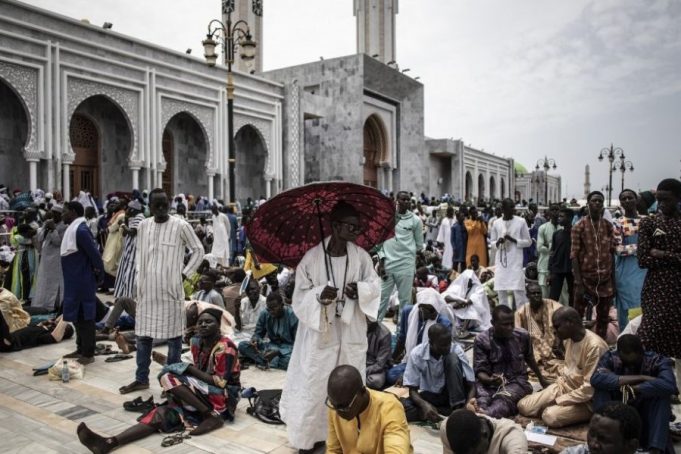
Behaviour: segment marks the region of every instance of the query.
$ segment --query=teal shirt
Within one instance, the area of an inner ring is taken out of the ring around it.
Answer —
[[[558,225],[554,226],[551,222],[546,222],[540,226],[538,230],[537,241],[537,252],[538,254],[537,269],[539,273],[549,273],[549,259],[553,234],[558,230],[562,229],[562,227]]]
[[[298,325],[298,319],[289,305],[284,307],[284,314],[279,318],[273,318],[267,310],[263,310],[260,314],[257,321],[255,331],[252,340],[262,340],[269,337],[270,342],[279,345],[293,345]]]
[[[397,274],[407,274],[415,272],[415,266],[416,252],[423,249],[423,228],[421,220],[410,211],[408,211],[404,214],[396,213],[396,217],[395,236],[384,242],[378,252],[379,257],[384,259],[384,266],[386,272]]]

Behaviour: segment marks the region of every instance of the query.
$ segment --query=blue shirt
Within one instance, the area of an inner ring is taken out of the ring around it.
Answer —
[[[298,325],[298,319],[289,305],[284,307],[284,312],[280,318],[275,318],[271,316],[267,310],[263,310],[259,315],[253,337],[254,340],[261,340],[267,337],[271,343],[282,345],[293,345]]]
[[[406,337],[408,326],[408,321],[409,315],[412,310],[415,306],[413,305],[406,305],[402,310],[400,315],[399,340],[406,343]],[[449,319],[438,314],[436,321],[444,326],[451,331],[452,325]],[[425,322],[419,315],[418,326],[418,330],[417,339],[420,340],[422,336],[422,333],[425,327]]]
[[[403,378],[403,386],[418,388],[421,391],[426,391],[434,393],[441,393],[445,387],[444,356],[437,359],[431,356],[429,343],[425,342],[413,348],[409,356]],[[456,353],[464,375],[465,379],[470,382],[475,382],[474,372],[468,361],[462,348],[458,343],[452,343],[450,351]]]

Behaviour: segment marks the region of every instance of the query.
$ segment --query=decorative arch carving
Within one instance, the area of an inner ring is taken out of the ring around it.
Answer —
[[[162,135],[168,123],[173,117],[179,113],[185,113],[191,116],[199,125],[204,135],[207,147],[205,167],[207,171],[216,171],[213,146],[213,129],[207,126],[214,124],[214,110],[208,107],[195,104],[189,101],[182,101],[174,99],[170,99],[161,97],[161,124],[160,133]],[[165,169],[166,163],[162,156],[160,156],[161,161],[159,164],[159,169]]]
[[[234,130],[234,136],[245,126],[250,126],[254,128],[258,134],[262,142],[265,146],[265,150],[267,154],[265,168],[264,170],[266,178],[274,178],[275,172],[272,158],[271,157],[270,145],[271,129],[272,122],[265,121],[265,120],[239,116],[235,117]]]
[[[71,76],[67,80],[67,97],[68,101],[67,110],[67,116],[68,122],[66,130],[68,131],[75,111],[82,102],[93,96],[104,96],[114,103],[120,110],[127,122],[132,135],[132,144],[128,160],[129,162],[138,161],[138,135],[139,113],[140,94],[136,91],[124,89],[116,86],[109,85],[105,83],[86,80]],[[75,156],[70,148],[64,155],[65,160],[71,159],[72,161]]]
[[[24,155],[26,159],[39,159],[43,157],[41,151],[36,149],[36,141],[38,105],[38,70],[36,69],[0,61],[0,76],[17,95],[23,105],[27,115],[28,130],[26,142],[24,145]]]

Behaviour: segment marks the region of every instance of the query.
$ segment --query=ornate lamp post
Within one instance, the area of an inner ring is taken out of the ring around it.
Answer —
[[[234,85],[232,67],[237,48],[240,48],[240,57],[245,60],[251,60],[255,57],[256,43],[252,36],[247,22],[242,19],[233,24],[231,16],[235,9],[235,0],[222,0],[222,15],[227,18],[225,23],[216,19],[209,21],[206,39],[202,41],[206,63],[211,67],[216,65],[217,61],[216,46],[222,43],[223,53],[227,67],[227,105],[229,152],[228,156],[229,186],[229,202],[234,204],[236,200],[235,179],[235,169],[236,165],[233,124]],[[252,7],[254,14],[261,16],[262,12],[261,2],[254,0]]]
[[[609,165],[609,171],[608,196],[608,206],[611,206],[612,192],[612,182],[613,164],[616,158],[625,159],[624,151],[620,148],[614,148],[613,144],[611,144],[611,147],[602,149],[600,152],[598,158],[600,162],[607,158]]]
[[[621,173],[621,191],[625,190],[624,189],[624,182],[625,174],[627,170],[633,173],[634,169],[633,162],[626,160],[622,157],[619,162],[620,163],[615,163],[612,170],[614,171],[619,170]]]
[[[551,169],[555,170],[557,167],[556,160],[546,157],[538,160],[534,170],[538,170],[537,171],[541,168],[545,169],[544,170],[544,181],[545,187],[544,196],[545,194],[544,200],[544,204],[548,206],[548,171]]]

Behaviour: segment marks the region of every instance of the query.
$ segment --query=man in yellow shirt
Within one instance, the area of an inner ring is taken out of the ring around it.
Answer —
[[[342,365],[335,368],[330,375],[327,388],[328,426],[327,453],[346,454],[411,454],[413,450],[410,443],[410,433],[403,407],[395,395],[372,390],[365,387],[360,373],[354,366]]]

